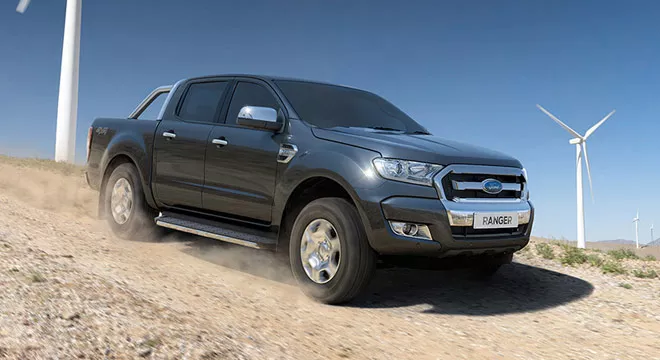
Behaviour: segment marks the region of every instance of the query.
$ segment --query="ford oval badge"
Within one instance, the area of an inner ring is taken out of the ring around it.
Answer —
[[[482,187],[483,191],[489,194],[498,194],[502,191],[503,187],[502,183],[500,181],[493,179],[487,179],[482,182]]]

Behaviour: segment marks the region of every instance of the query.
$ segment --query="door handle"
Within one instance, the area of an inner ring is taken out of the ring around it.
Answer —
[[[219,145],[219,146],[223,146],[228,145],[228,141],[224,139],[213,139],[212,142],[212,144]]]
[[[167,138],[170,139],[176,138],[176,134],[172,132],[166,131],[167,132],[163,132],[162,136]]]

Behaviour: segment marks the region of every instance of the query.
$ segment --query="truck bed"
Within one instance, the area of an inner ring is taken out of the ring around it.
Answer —
[[[95,189],[99,189],[102,178],[101,169],[106,168],[107,162],[117,155],[122,154],[134,160],[135,164],[143,164],[139,170],[146,179],[152,171],[147,164],[151,163],[153,149],[154,135],[160,121],[154,120],[141,120],[121,118],[97,118],[90,127],[91,135],[88,159],[87,174],[88,184]],[[123,143],[128,145],[116,147],[111,146],[115,143]],[[137,156],[144,157],[139,159],[132,158]],[[107,150],[112,148],[112,154]],[[139,145],[142,148],[134,148]]]

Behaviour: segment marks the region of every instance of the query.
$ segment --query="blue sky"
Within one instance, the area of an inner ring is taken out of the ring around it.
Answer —
[[[537,209],[536,235],[575,238],[576,227],[575,192],[575,151],[566,132],[534,107],[539,102],[581,134],[614,108],[618,112],[589,139],[589,152],[594,178],[595,205],[586,197],[587,240],[634,238],[632,218],[639,207],[642,243],[650,240],[649,227],[654,220],[660,226],[659,192],[660,172],[657,117],[660,112],[660,40],[660,3],[652,1],[413,1],[215,1],[116,0],[112,1],[84,1],[82,28],[77,146],[77,161],[83,161],[86,130],[96,116],[125,117],[151,89],[188,76],[240,72],[294,76],[350,85],[376,92],[393,102],[437,135],[497,149],[518,157],[529,170],[532,198]],[[14,12],[17,0],[0,3],[0,109],[0,152],[23,156],[53,157],[53,152],[65,0],[34,0],[25,15]]]

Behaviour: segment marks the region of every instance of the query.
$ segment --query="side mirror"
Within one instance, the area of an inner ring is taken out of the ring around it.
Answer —
[[[283,124],[278,121],[278,113],[275,109],[267,107],[249,106],[250,105],[241,107],[238,115],[236,124],[257,129],[274,130],[280,130]]]

